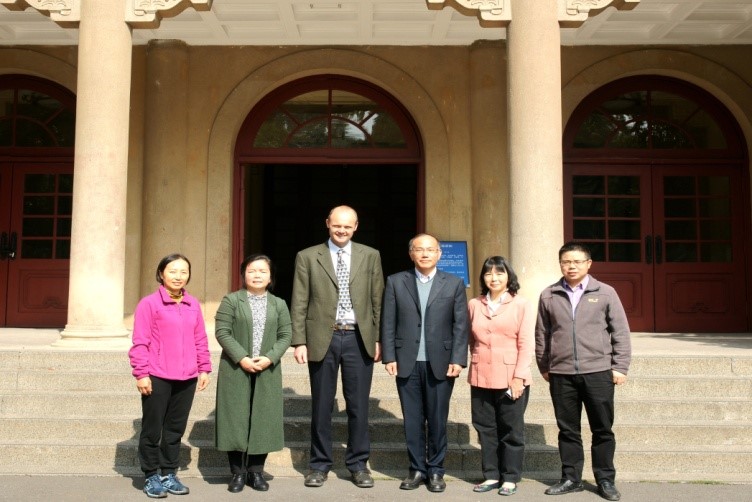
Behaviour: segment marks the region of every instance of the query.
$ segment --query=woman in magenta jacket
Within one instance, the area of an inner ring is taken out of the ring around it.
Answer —
[[[162,259],[157,267],[156,278],[160,285],[157,291],[143,298],[137,306],[134,314],[133,345],[128,353],[142,404],[142,421],[138,452],[141,468],[145,475],[144,493],[151,498],[164,498],[168,493],[186,495],[189,491],[176,476],[181,443],[196,390],[203,390],[208,386],[211,363],[204,321],[198,300],[187,293],[184,288],[190,280],[190,263],[184,255],[172,254]]]
[[[532,304],[516,294],[520,287],[515,272],[505,258],[493,255],[484,261],[480,274],[481,296],[470,300],[468,305],[471,328],[469,342],[471,359],[468,378],[471,388],[472,423],[478,433],[481,447],[482,467],[485,481],[473,487],[475,492],[486,492],[498,488],[499,495],[513,495],[521,478],[524,453],[524,415],[529,397],[529,387],[532,378],[530,369],[534,346],[533,336],[535,320]]]

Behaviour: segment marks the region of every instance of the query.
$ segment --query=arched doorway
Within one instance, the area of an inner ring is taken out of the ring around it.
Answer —
[[[676,79],[660,77],[630,77],[608,84],[587,97],[572,115],[564,133],[564,206],[566,238],[587,242],[593,250],[593,274],[614,286],[622,297],[633,331],[684,332],[736,332],[749,330],[749,213],[747,154],[738,124],[718,100],[701,89]]]
[[[75,123],[75,96],[66,89],[45,80],[21,75],[0,76],[0,326],[27,327],[61,327],[65,325],[67,313],[73,170],[73,154]]]
[[[354,240],[380,249],[384,273],[389,274],[408,267],[407,241],[423,227],[423,195],[421,146],[415,125],[403,107],[389,94],[365,81],[334,75],[323,75],[298,80],[283,86],[266,96],[249,114],[241,128],[236,146],[236,166],[234,184],[233,254],[235,264],[250,252],[266,252],[275,260],[277,267],[276,293],[286,299],[290,298],[295,255],[301,249],[324,241],[327,236],[324,222],[330,209],[339,204],[352,205],[358,212],[360,224]],[[238,275],[234,273],[233,286],[239,285]]]

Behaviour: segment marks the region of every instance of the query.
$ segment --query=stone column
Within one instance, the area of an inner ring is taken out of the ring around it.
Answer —
[[[560,276],[557,260],[557,253],[563,238],[561,70],[560,41],[557,0],[512,0],[512,18],[507,30],[508,58],[510,182],[510,259],[519,277],[523,295],[535,302],[543,288]]]
[[[508,167],[509,153],[506,133],[499,137],[499,124],[503,124],[507,115],[507,97],[505,92],[506,58],[501,42],[474,42],[470,54],[470,89],[469,93],[472,167],[472,214],[473,222],[471,283],[473,287],[472,296],[480,292],[480,285],[476,276],[485,257],[498,254],[509,257],[509,174]]]
[[[147,51],[146,62],[143,205],[142,210],[142,255],[141,296],[154,291],[157,286],[155,275],[157,264],[161,258],[174,252],[183,252],[193,261],[192,280],[196,279],[196,262],[185,248],[192,224],[188,215],[192,202],[186,199],[186,186],[189,178],[186,161],[188,125],[188,87],[189,55],[187,45],[180,41],[150,41]]]
[[[79,36],[76,127],[68,321],[58,345],[91,345],[94,340],[119,344],[128,343],[128,333],[123,324],[126,201],[132,42],[130,27],[125,23],[125,11],[122,0],[81,1]]]

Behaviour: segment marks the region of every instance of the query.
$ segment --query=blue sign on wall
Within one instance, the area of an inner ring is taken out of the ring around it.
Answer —
[[[438,270],[456,275],[463,279],[466,288],[470,286],[467,245],[467,241],[440,241],[440,246],[442,253],[437,265]]]

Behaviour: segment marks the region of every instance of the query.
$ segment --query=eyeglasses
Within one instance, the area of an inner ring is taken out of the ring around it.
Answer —
[[[416,253],[419,254],[423,254],[424,252],[430,254],[434,254],[438,252],[440,250],[437,248],[426,248],[418,247],[416,248],[412,248],[411,251]]]
[[[579,267],[586,263],[587,263],[592,260],[563,260],[559,262],[561,267],[568,267],[572,265]]]

